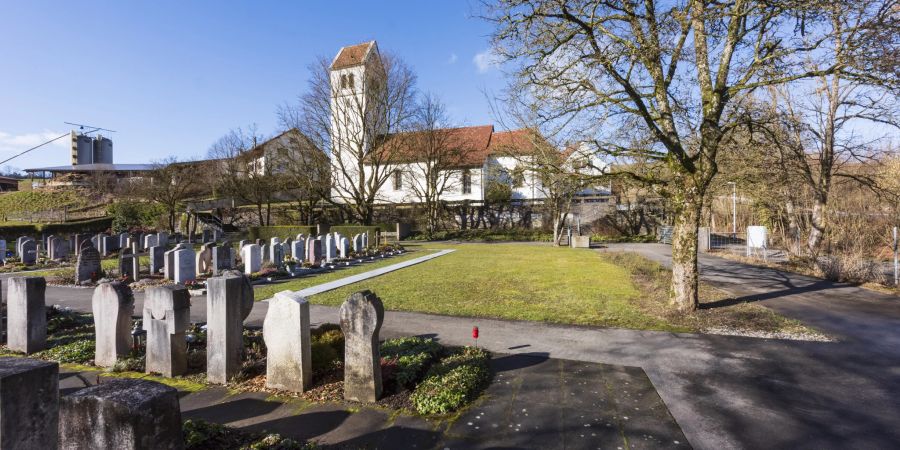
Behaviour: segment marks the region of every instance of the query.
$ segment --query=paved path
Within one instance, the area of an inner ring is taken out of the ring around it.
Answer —
[[[196,418],[249,430],[275,432],[294,439],[313,440],[326,448],[439,449],[537,448],[543,449],[648,448],[687,448],[689,444],[642,369],[520,355],[494,355],[492,366],[496,375],[494,382],[477,402],[454,421],[430,421],[417,416],[393,415],[383,409],[337,403],[312,404],[297,400],[273,397],[265,393],[234,393],[221,386],[192,393],[182,392],[179,402],[185,419]],[[64,395],[96,383],[97,372],[61,373],[60,389]]]
[[[702,277],[743,301],[755,301],[841,337],[840,343],[820,343],[553,325],[540,323],[461,318],[388,311],[382,331],[385,337],[414,334],[432,336],[448,344],[470,344],[471,325],[479,325],[482,337],[478,344],[498,353],[513,353],[643,368],[692,445],[698,448],[893,448],[900,442],[900,328],[900,301],[897,297],[704,255],[701,259]],[[646,244],[613,246],[609,250],[636,251],[664,263],[668,257],[668,246]],[[70,294],[73,290],[56,291],[48,287],[48,304],[61,303],[89,311],[89,304]],[[338,321],[337,309],[314,305],[311,309],[314,324]],[[267,305],[258,302],[246,323],[261,326]],[[194,301],[192,317],[200,321],[205,315],[205,302]]]

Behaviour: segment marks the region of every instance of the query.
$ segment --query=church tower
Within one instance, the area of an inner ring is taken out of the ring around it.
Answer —
[[[378,50],[376,42],[372,41],[341,48],[330,66],[332,146],[333,169],[332,178],[332,197],[339,201],[343,197],[354,191],[354,186],[365,183],[366,173],[360,163],[369,152],[375,138],[386,131],[378,110],[380,103],[378,89],[383,86],[384,70]]]

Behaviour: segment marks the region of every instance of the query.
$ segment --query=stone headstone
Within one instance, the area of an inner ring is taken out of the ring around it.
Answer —
[[[174,259],[174,272],[172,280],[177,283],[183,284],[188,281],[196,280],[195,253],[193,250],[188,248],[176,250],[173,255]]]
[[[0,264],[4,264],[7,256],[6,254],[7,252],[7,245],[6,240],[0,239]]]
[[[310,386],[312,373],[310,323],[309,302],[296,292],[285,291],[277,293],[270,301],[263,327],[263,335],[267,349],[266,362],[266,387],[295,392],[302,392]]]
[[[296,239],[292,244],[292,254],[294,259],[299,262],[302,262],[306,260],[306,255],[305,240],[301,239]]]
[[[85,240],[89,240],[88,235],[84,234],[75,234],[73,237],[72,247],[76,255],[80,253],[81,245]]]
[[[62,449],[123,449],[127,450],[148,449],[184,449],[184,441],[177,389],[153,381],[138,379],[115,378],[105,380],[102,384],[82,389],[61,398],[59,412],[59,434]]]
[[[243,322],[253,308],[253,291],[248,278],[238,271],[227,271],[221,276],[207,279],[207,380],[213,383],[224,384],[240,371],[243,350]]]
[[[320,264],[323,260],[323,239],[316,238],[310,242],[307,250],[308,254],[308,259],[310,263],[315,264]]]
[[[342,237],[340,241],[339,247],[338,249],[340,258],[348,258],[350,253],[350,243],[348,238]]]
[[[164,376],[169,377],[184,374],[187,369],[187,347],[185,337],[185,332],[190,323],[190,294],[186,287],[175,285],[166,285],[146,289],[143,311],[143,329],[147,332],[145,372],[150,373],[158,373]]]
[[[234,268],[233,248],[229,245],[215,246],[211,249],[212,253],[212,262],[211,266],[214,276],[224,270]]]
[[[28,358],[10,357],[0,357],[0,449],[56,449],[58,445],[59,407],[58,363]]]
[[[144,237],[143,244],[145,248],[149,248],[158,246],[159,245],[158,240],[158,235],[153,234],[149,234],[145,236]]]
[[[258,245],[254,244],[249,244],[241,247],[241,258],[244,264],[244,273],[249,276],[253,273],[259,272],[261,266],[260,249]]]
[[[255,243],[259,246],[262,247],[264,244],[265,246],[265,241],[262,239],[256,239]]]
[[[47,326],[45,299],[46,281],[41,277],[14,277],[8,279],[7,306],[7,346],[11,350],[28,354],[43,350],[46,346]]]
[[[287,259],[291,259],[292,257],[292,248],[293,238],[288,237],[282,244],[282,248],[284,253],[284,258]]]
[[[131,318],[134,312],[134,298],[132,290],[126,285],[117,281],[108,283],[102,283],[95,288],[92,300],[92,311],[94,316],[95,332],[95,365],[102,367],[112,367],[119,359],[128,355],[132,349],[133,339],[131,333]]]
[[[102,245],[101,252],[105,255],[109,255],[114,251],[119,249],[119,242],[118,237],[114,236],[104,236],[102,239],[103,244]]]
[[[260,248],[260,257],[262,262],[270,262],[271,260],[271,256],[269,248],[271,246],[267,244],[263,244]]]
[[[139,259],[130,248],[124,248],[120,251],[118,263],[119,275],[123,277],[127,276],[130,280],[137,281],[139,278]]]
[[[364,232],[363,234],[362,232],[362,250],[365,250],[369,248],[369,234],[368,232]]]
[[[151,274],[155,275],[159,273],[164,267],[164,262],[165,248],[160,246],[153,246],[148,248],[148,254],[150,262],[150,270]]]
[[[105,236],[101,233],[102,234],[98,234],[91,237],[91,241],[93,245],[99,252],[103,253],[103,236]]]
[[[37,263],[37,258],[38,254],[37,245],[36,241],[32,240],[28,240],[23,242],[21,246],[21,261],[25,266],[33,265]]]
[[[208,242],[203,244],[202,245],[200,251],[196,255],[196,265],[197,275],[204,274],[212,270],[213,249],[216,243]]]
[[[130,235],[127,233],[123,232],[118,235],[118,249],[129,247],[130,247],[130,241],[129,243]]]
[[[76,281],[79,283],[86,281],[94,281],[100,278],[102,272],[101,267],[101,256],[97,249],[96,250],[89,240],[84,241],[76,262]]]
[[[169,243],[169,237],[168,233],[164,232],[159,232],[155,235],[157,236],[157,240],[156,241],[158,246],[166,247]]]
[[[179,243],[171,250],[164,252],[164,277],[170,280],[174,280],[176,263],[175,254],[176,251],[186,249],[192,249],[189,245],[185,243]]]
[[[340,324],[345,338],[344,399],[365,402],[375,402],[380,398],[382,391],[379,342],[379,333],[384,317],[384,308],[380,299],[370,291],[363,291],[352,294],[340,307]]]
[[[238,246],[238,250],[239,252],[242,251],[243,247],[252,243],[250,240],[245,240],[240,240]]]
[[[358,234],[353,237],[353,251],[357,253],[361,252],[363,248],[362,239],[362,234]]]
[[[284,262],[284,248],[283,244],[279,243],[272,243],[270,250],[270,260],[276,267],[280,267]]]
[[[15,250],[16,256],[20,257],[21,259],[22,253],[21,247],[24,242],[29,241],[33,241],[32,237],[22,236],[16,239],[16,246]]]
[[[333,234],[330,233],[325,236],[325,260],[329,262],[336,258],[337,251],[337,247],[335,243],[335,238]]]
[[[312,264],[316,262],[313,259],[313,250],[312,248],[314,244],[315,238],[311,236],[306,238],[305,243],[305,257],[304,259]]]

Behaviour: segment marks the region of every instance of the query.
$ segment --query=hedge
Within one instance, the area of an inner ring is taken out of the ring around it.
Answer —
[[[248,238],[251,240],[261,239],[266,240],[276,237],[283,239],[290,237],[294,238],[297,234],[311,235],[315,235],[317,231],[316,226],[288,225],[290,226],[268,226],[248,227]]]
[[[49,234],[68,233],[97,233],[105,231],[110,228],[113,218],[111,217],[103,217],[99,218],[58,223],[15,225],[0,226],[0,236],[7,240],[13,240],[21,236],[30,236],[35,237],[43,233]]]
[[[337,232],[351,239],[354,235],[364,233],[369,233],[369,241],[370,245],[376,245],[375,238],[376,232],[381,231],[393,231],[393,229],[386,229],[381,225],[373,225],[369,226],[359,225],[334,225],[329,228],[329,232]]]

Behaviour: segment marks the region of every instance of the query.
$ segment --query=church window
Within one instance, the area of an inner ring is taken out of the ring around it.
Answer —
[[[354,74],[350,73],[352,74],[349,74],[348,83],[348,85],[350,89],[354,89]]]
[[[394,170],[393,175],[393,186],[395,191],[398,191],[402,189],[402,171],[400,170]]]
[[[462,194],[471,194],[471,173],[469,169],[467,169],[462,172]]]
[[[348,81],[347,76],[346,74],[342,74],[340,80],[341,80],[340,83],[341,89],[346,89],[347,87]]]

